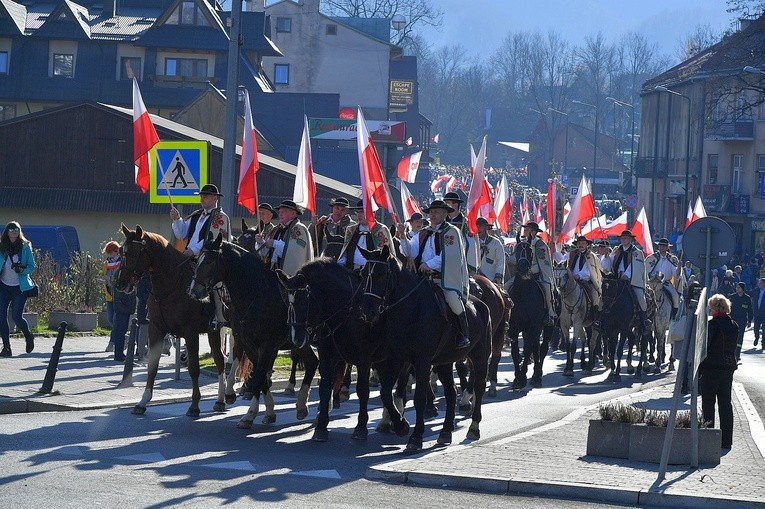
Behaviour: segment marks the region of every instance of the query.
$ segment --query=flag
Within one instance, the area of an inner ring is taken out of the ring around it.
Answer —
[[[685,224],[684,229],[687,229],[693,220],[693,210],[691,206],[690,202],[688,202],[688,207]]]
[[[549,236],[547,232],[547,227],[543,218],[538,224],[541,230],[542,230],[539,235],[539,236],[545,243],[549,245]]]
[[[501,180],[498,184],[496,195],[494,201],[494,209],[496,217],[496,225],[499,230],[505,233],[509,233],[509,227],[512,221],[512,203],[510,198],[508,195],[508,188],[505,174],[503,175]]]
[[[416,174],[418,169],[422,151],[419,151],[405,156],[399,161],[397,171],[398,177],[403,181],[411,183],[415,181]]]
[[[411,146],[413,143],[413,139],[414,138],[410,137],[406,139],[405,143],[407,147]]]
[[[404,221],[408,221],[415,212],[422,213],[421,209],[419,205],[415,199],[411,194],[404,182],[401,182],[401,189],[402,213]]]
[[[547,207],[547,224],[549,225],[551,233],[553,232],[556,220],[557,194],[557,185],[558,181],[556,177],[548,180]]]
[[[450,175],[442,175],[435,179],[431,184],[431,190],[434,195],[442,185],[450,179]]]
[[[627,228],[628,217],[628,213],[626,211],[618,217],[612,221],[603,226],[602,231],[603,238],[607,238],[609,234],[610,235],[618,236],[623,231]]]
[[[476,222],[479,214],[491,222],[494,214],[492,207],[492,203],[488,184],[484,177],[484,169],[487,137],[485,136],[478,154],[468,198],[467,208],[468,216],[468,229],[470,233],[475,234],[478,232]]]
[[[707,216],[701,197],[699,196],[694,207],[692,222],[696,220]]]
[[[437,144],[439,143],[439,138],[440,134],[436,134],[436,135],[432,137],[432,141]]]
[[[542,212],[542,204],[541,200],[535,205],[534,210],[534,220],[539,224],[541,224],[544,220]]]
[[[564,243],[574,237],[580,225],[595,216],[595,208],[593,198],[590,192],[586,177],[583,174],[582,180],[570,212],[562,227],[557,242]]]
[[[293,201],[298,205],[312,211],[313,216],[316,216],[316,188],[313,174],[312,157],[309,130],[307,116],[304,115],[304,128],[297,163],[295,184],[293,194]]]
[[[636,238],[636,241],[641,245],[646,256],[650,256],[654,252],[652,239],[648,222],[644,207],[642,207],[640,212],[637,217],[631,231]]]
[[[473,144],[469,144],[470,149],[471,163],[471,167],[470,165],[471,171],[471,176],[473,175],[473,171],[475,167],[477,159],[477,156],[472,145]]]
[[[244,95],[244,104],[245,112],[244,127],[238,189],[238,203],[246,209],[253,215],[257,208],[257,191],[256,174],[259,168],[255,130],[251,114],[251,110],[248,91],[245,88]]]
[[[446,191],[449,192],[453,191],[458,181],[456,177],[452,176],[450,176],[446,184]]]
[[[143,193],[148,193],[150,177],[150,167],[149,152],[159,141],[158,136],[142,99],[137,80],[133,77],[133,116],[134,148],[135,182]]]
[[[604,214],[600,216],[593,218],[582,226],[581,231],[581,235],[582,235],[589,239],[604,238],[608,236],[603,234],[603,227],[608,223],[606,214]],[[626,223],[624,228],[626,230]]]
[[[364,215],[367,219],[370,230],[375,224],[374,212],[379,208],[384,208],[391,214],[394,210],[393,203],[384,176],[380,161],[364,119],[363,112],[359,106],[357,117],[357,143]]]
[[[569,201],[567,201],[563,209],[563,222],[565,223],[566,220],[571,210],[571,205]]]

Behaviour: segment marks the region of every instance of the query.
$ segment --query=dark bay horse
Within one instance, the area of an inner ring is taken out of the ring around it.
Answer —
[[[635,331],[638,327],[639,318],[636,312],[636,303],[628,281],[624,281],[616,275],[609,274],[603,277],[602,294],[601,332],[604,340],[604,348],[608,349],[604,354],[608,361],[609,373],[608,380],[615,382],[620,381],[621,360],[623,353],[625,340],[627,341],[630,352],[635,342],[636,336]],[[647,342],[645,334],[638,334],[641,338],[640,352],[640,359],[635,377],[640,377]]]
[[[388,345],[388,356],[381,368],[381,399],[390,416],[394,432],[400,436],[408,435],[410,426],[394,403],[392,389],[400,373],[411,364],[415,374],[414,404],[416,412],[416,423],[406,447],[408,451],[419,451],[423,447],[424,419],[431,366],[436,366],[446,399],[446,414],[443,427],[437,442],[442,445],[450,444],[454,427],[456,393],[454,385],[453,368],[454,361],[469,358],[475,379],[475,400],[470,427],[467,434],[469,440],[479,440],[482,401],[486,386],[487,370],[490,351],[491,320],[486,305],[473,297],[466,305],[469,328],[470,347],[458,350],[455,346],[457,328],[446,317],[446,310],[438,300],[437,291],[429,280],[404,269],[401,263],[385,245],[381,251],[361,251],[367,262],[362,271],[363,288],[361,316],[374,327],[384,327]]]
[[[265,394],[267,405],[270,385],[268,376],[280,348],[289,348],[287,320],[287,306],[282,298],[279,280],[275,272],[269,269],[258,256],[232,243],[226,242],[219,236],[216,240],[208,240],[203,246],[189,290],[190,295],[198,299],[205,299],[213,286],[222,281],[230,295],[230,324],[236,338],[253,364],[254,394],[248,411],[238,422],[237,427],[246,429],[251,428],[253,420],[258,415],[260,394]],[[297,399],[298,420],[308,415],[307,404],[311,383],[319,361],[313,356],[314,361],[306,366],[305,376]],[[273,408],[267,407],[266,422],[275,422]]]
[[[199,333],[207,333],[212,354],[218,371],[219,383],[218,398],[213,408],[217,412],[224,411],[226,403],[233,403],[235,396],[225,394],[224,362],[220,332],[209,327],[214,313],[213,304],[192,299],[186,293],[193,276],[193,262],[173,247],[159,234],[144,231],[137,225],[134,232],[122,224],[125,241],[121,247],[122,259],[116,285],[121,291],[133,291],[137,282],[146,271],[150,273],[152,289],[147,303],[149,315],[149,346],[146,388],[141,399],[134,407],[132,413],[142,415],[151,399],[164,337],[169,333],[185,339],[188,357],[188,369],[192,382],[192,401],[186,415],[195,417],[200,415],[199,404],[201,397],[198,381],[200,371],[199,364]]]
[[[321,378],[319,411],[313,441],[324,441],[328,439],[329,406],[335,380],[344,374],[346,364],[357,366],[358,376],[356,390],[359,401],[358,422],[352,435],[353,439],[363,440],[367,438],[369,386],[369,376],[371,365],[384,359],[387,354],[384,330],[372,327],[361,320],[358,306],[361,300],[361,279],[357,274],[339,265],[331,258],[321,258],[306,264],[291,278],[282,272],[277,271],[287,293],[290,334],[295,346],[302,346],[309,340],[314,341],[319,353]]]
[[[530,243],[518,237],[514,252],[516,260],[516,272],[510,292],[510,296],[515,306],[509,320],[508,336],[510,340],[515,373],[513,384],[513,390],[519,390],[525,387],[527,382],[527,369],[533,358],[534,369],[531,381],[533,387],[541,387],[543,362],[547,354],[550,340],[554,326],[543,326],[547,316],[544,293],[540,285],[532,276],[531,272],[532,248]],[[519,334],[522,334],[524,344],[523,359],[521,356],[518,341]]]

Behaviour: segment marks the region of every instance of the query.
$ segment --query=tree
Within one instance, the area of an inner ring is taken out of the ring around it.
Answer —
[[[678,51],[678,56],[680,61],[684,61],[694,56],[715,44],[722,38],[723,34],[714,31],[709,24],[698,24],[692,32],[685,37]]]
[[[735,14],[739,18],[755,18],[765,13],[765,1],[761,0],[727,0],[726,2],[728,6],[726,10],[727,12]]]

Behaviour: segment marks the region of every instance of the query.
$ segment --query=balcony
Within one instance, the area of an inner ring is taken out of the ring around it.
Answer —
[[[665,178],[668,173],[669,162],[667,158],[645,157],[638,157],[635,162],[635,176],[639,178]]]
[[[743,119],[730,122],[714,123],[707,124],[706,134],[705,138],[710,140],[731,141],[752,141],[754,138],[754,122],[750,119]]]

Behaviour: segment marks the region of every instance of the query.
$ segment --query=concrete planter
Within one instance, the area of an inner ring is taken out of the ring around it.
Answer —
[[[587,455],[610,457],[626,459],[628,458],[632,424],[594,419],[589,421],[587,441]]]
[[[91,331],[95,329],[97,325],[97,313],[93,312],[88,313],[66,312],[58,312],[54,311],[49,314],[49,327],[53,329],[58,329],[59,324],[63,321],[67,322],[69,331]]]
[[[632,425],[629,438],[629,460],[653,463],[660,463],[666,428],[642,425]],[[721,443],[721,433],[720,429],[699,428],[699,463],[704,464],[712,464],[716,465],[720,463]],[[669,464],[690,464],[691,454],[691,430],[686,428],[675,428],[668,461]]]
[[[108,319],[106,311],[102,311],[98,313],[98,315],[97,322],[99,327],[106,329],[111,329],[111,324]]]
[[[25,318],[28,323],[30,329],[34,329],[38,323],[39,317],[38,313],[31,312],[29,313],[23,313],[23,317]],[[16,327],[15,323],[11,317],[10,308],[9,308],[7,317],[9,326],[11,332],[20,332]]]

